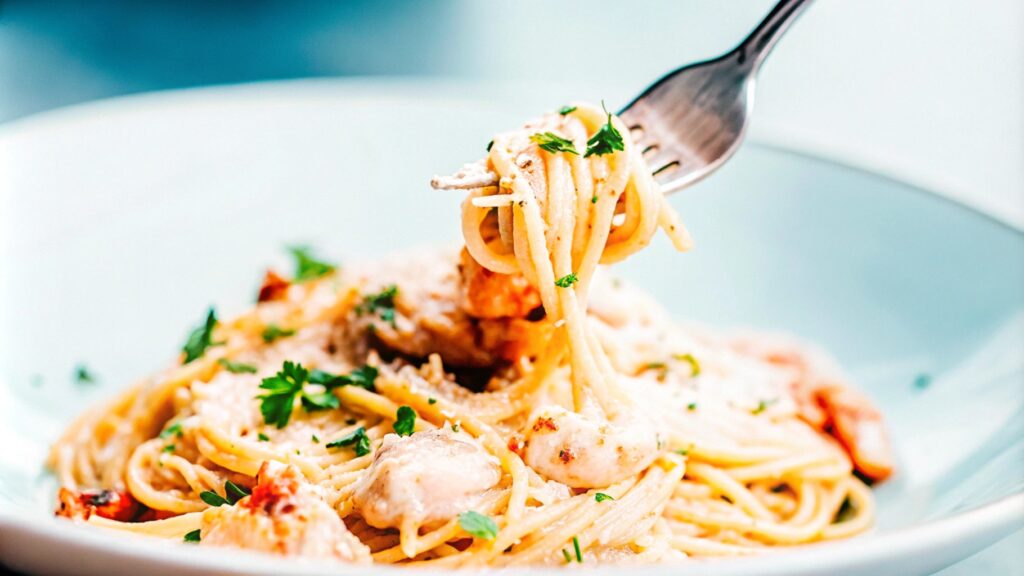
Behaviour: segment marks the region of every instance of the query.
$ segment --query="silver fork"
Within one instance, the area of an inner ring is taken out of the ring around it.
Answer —
[[[776,42],[812,0],[780,0],[747,38],[731,51],[717,58],[680,68],[658,80],[618,114],[625,122],[665,194],[676,192],[702,179],[718,168],[736,151],[743,139],[753,105],[756,76],[760,66]],[[467,189],[496,184],[498,177],[481,162],[466,164],[461,170],[450,176],[435,176],[431,182],[435,189]]]
[[[743,140],[752,110],[757,74],[761,65],[777,41],[804,9],[810,4],[811,0],[780,0],[754,30],[734,49],[720,57],[680,68],[662,78],[649,87],[620,112],[619,116],[629,128],[665,194],[676,192],[708,176],[733,155]]]

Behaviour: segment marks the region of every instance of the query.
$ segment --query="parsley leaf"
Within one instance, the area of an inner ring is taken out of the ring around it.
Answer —
[[[598,196],[599,195],[595,194],[591,197],[591,202],[592,204],[596,204],[598,201]]]
[[[79,364],[75,366],[74,373],[74,381],[78,384],[91,384],[96,382],[96,377],[89,370],[85,364]]]
[[[587,141],[587,149],[583,157],[589,157],[593,155],[599,156],[612,153],[617,150],[624,151],[624,141],[622,136],[614,126],[611,121],[612,115],[604,109],[607,116],[607,122]],[[603,101],[601,106],[604,107]]]
[[[702,370],[699,362],[690,352],[685,354],[674,354],[673,358],[677,360],[685,362],[689,364],[691,368],[691,376],[695,377],[700,375]]]
[[[174,444],[170,444],[165,446],[161,449],[161,452],[166,453],[171,453],[175,451],[176,447]]]
[[[555,285],[562,288],[567,288],[575,284],[578,280],[577,274],[573,272],[556,280]]]
[[[564,116],[569,114],[575,111],[578,107],[574,106],[567,105],[562,107],[558,111],[560,115]]]
[[[777,399],[772,399],[768,400],[760,400],[757,407],[753,411],[752,409],[752,414],[756,415],[761,413],[765,411],[769,406],[777,402]]]
[[[326,444],[326,448],[336,448],[352,446],[357,456],[363,456],[371,452],[370,441],[367,435],[364,427],[360,427],[351,433],[339,439]]]
[[[362,301],[355,309],[358,315],[371,314],[377,314],[381,320],[387,322],[393,327],[395,327],[395,308],[394,300],[398,293],[398,287],[394,284],[384,287],[379,293],[365,295]]]
[[[312,279],[319,278],[332,272],[337,268],[334,264],[318,259],[312,254],[312,250],[306,246],[292,246],[287,248],[295,260],[295,269],[294,282],[303,282]]]
[[[269,441],[270,439],[267,435],[261,432],[257,434],[258,441],[265,442]]]
[[[259,387],[267,392],[256,397],[262,401],[260,409],[266,424],[274,424],[278,429],[283,428],[288,424],[293,409],[296,396],[302,392],[304,384],[308,377],[308,371],[299,364],[289,361],[285,361],[282,369],[275,376],[263,379]]]
[[[221,344],[212,342],[212,331],[218,322],[214,308],[210,306],[204,324],[197,327],[190,333],[182,349],[185,354],[184,364],[187,364],[201,357],[209,347]]]
[[[697,409],[697,404],[696,402],[692,402],[687,405],[687,410],[689,411],[693,411]]]
[[[595,501],[599,503],[609,500],[615,500],[615,498],[603,493],[599,492],[595,494]]]
[[[182,540],[187,543],[199,543],[201,540],[201,533],[200,529],[196,529],[185,534]]]
[[[204,491],[200,493],[200,499],[207,504],[214,507],[218,507],[229,503],[226,499],[215,492],[211,491]]]
[[[553,153],[564,152],[578,155],[578,151],[576,150],[573,142],[569,140],[551,132],[546,132],[542,133],[536,133],[530,136],[530,140],[538,144],[543,150]]]
[[[229,480],[225,482],[225,489],[226,499],[229,504],[234,505],[239,500],[251,494],[250,490],[240,486]]]
[[[402,406],[398,408],[396,415],[396,420],[393,426],[393,430],[400,436],[408,436],[412,434],[414,430],[417,415],[414,409],[408,406]]]
[[[253,365],[239,362],[235,362],[225,358],[221,358],[217,362],[231,373],[257,373],[257,367]]]
[[[264,342],[270,343],[279,338],[291,336],[295,334],[295,330],[291,329],[284,329],[273,323],[271,323],[265,327],[261,335]]]
[[[165,429],[159,434],[159,438],[164,439],[168,438],[173,435],[180,437],[183,435],[182,427],[180,422],[176,422]]]
[[[304,391],[301,396],[301,402],[306,411],[311,412],[320,410],[335,409],[340,407],[340,402],[336,396],[331,392],[327,391],[320,393],[310,393]]]
[[[492,140],[488,142],[486,149],[487,152],[490,152],[494,144],[494,141]]]
[[[487,516],[474,511],[468,511],[459,515],[459,525],[465,532],[477,538],[488,540],[494,540],[498,533],[498,528],[495,522]]]
[[[367,365],[363,365],[346,375],[336,375],[320,370],[315,370],[311,371],[309,378],[310,383],[323,385],[329,390],[339,387],[350,385],[357,386],[370,391],[375,391],[375,381],[380,371],[375,367]]]
[[[678,449],[673,452],[683,456],[688,456],[690,450],[686,449]]]

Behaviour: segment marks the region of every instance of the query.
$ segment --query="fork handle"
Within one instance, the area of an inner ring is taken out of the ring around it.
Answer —
[[[778,40],[809,4],[812,0],[780,0],[771,11],[734,51],[737,56],[737,64],[751,68],[751,72],[756,72]]]

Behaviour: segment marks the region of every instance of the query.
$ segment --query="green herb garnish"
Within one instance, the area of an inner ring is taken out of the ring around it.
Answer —
[[[564,116],[569,114],[575,111],[578,107],[574,106],[567,105],[562,107],[558,111],[560,115]]]
[[[769,400],[760,400],[757,407],[751,413],[756,415],[761,413],[765,411],[769,406],[775,403],[778,399],[773,399]]]
[[[596,502],[600,503],[609,500],[615,500],[614,498],[607,494],[599,492],[595,494],[595,498]]]
[[[569,140],[551,132],[546,132],[542,133],[537,133],[530,136],[530,140],[538,144],[540,148],[551,153],[565,152],[578,155],[578,151],[576,150],[573,142]]]
[[[235,362],[225,358],[221,358],[217,362],[231,373],[257,373],[257,367],[253,365],[239,362]]]
[[[602,106],[607,116],[607,122],[587,141],[587,149],[583,157],[595,155],[599,156],[612,153],[617,150],[624,151],[624,141],[622,136],[612,123],[612,115],[608,113],[602,100]]]
[[[429,405],[433,405],[437,403],[437,402],[436,398],[431,397],[429,398],[428,399],[428,403]]]
[[[187,364],[201,357],[209,347],[221,344],[212,342],[212,333],[214,328],[218,322],[214,307],[209,307],[207,316],[203,324],[192,331],[189,335],[182,349],[185,354],[184,363]]]
[[[675,453],[684,456],[688,456],[689,450],[687,449],[678,449],[674,451]]]
[[[211,491],[204,491],[200,493],[200,499],[207,504],[214,507],[218,507],[229,503],[226,499],[215,492]]]
[[[199,543],[201,540],[201,533],[200,529],[196,529],[185,534],[182,540],[187,543]]]
[[[371,450],[369,437],[367,435],[364,427],[360,427],[351,433],[339,439],[326,444],[326,448],[336,448],[352,446],[357,456],[362,456],[370,453]]]
[[[398,292],[398,287],[394,284],[387,286],[378,293],[374,294],[365,295],[362,301],[355,309],[358,315],[371,314],[377,314],[381,320],[387,322],[393,327],[395,327],[395,313],[396,315],[394,300]]]
[[[270,438],[265,434],[261,432],[257,435],[258,440],[262,442],[266,442],[270,440]]]
[[[233,506],[240,499],[250,495],[251,491],[232,482],[229,480],[225,482],[225,491],[227,502]]]
[[[261,337],[265,343],[270,343],[279,338],[291,336],[295,334],[295,330],[291,329],[284,329],[273,323],[266,326],[262,332]]]
[[[580,546],[577,535],[572,538],[575,554],[575,558],[578,563],[583,563],[583,560]]]
[[[396,415],[396,420],[393,426],[394,432],[400,436],[408,436],[413,433],[417,414],[410,406],[402,406],[398,408]]]
[[[577,274],[573,272],[556,280],[555,285],[562,288],[567,288],[575,284],[578,280]]]
[[[693,411],[697,409],[697,403],[693,402],[692,402],[687,405],[687,410],[689,411]]]
[[[96,382],[96,377],[91,372],[85,364],[77,364],[74,369],[73,377],[76,384],[91,384]]]
[[[592,204],[596,204],[598,201],[598,196],[599,195],[595,194],[591,197],[591,202]]]
[[[489,152],[490,152],[494,144],[494,141],[492,140],[490,141],[489,141],[486,147],[486,151]]]
[[[498,533],[498,528],[495,522],[487,516],[474,511],[468,511],[459,515],[459,525],[465,532],[477,538],[488,540],[494,540]]]
[[[320,439],[319,438],[316,434],[312,434],[311,438],[313,442],[314,443],[318,444],[320,443]]]
[[[333,272],[336,268],[334,264],[321,260],[312,255],[312,250],[306,246],[292,246],[287,248],[295,260],[295,267],[294,282],[303,282],[307,280],[318,278]]]
[[[689,364],[691,368],[691,376],[694,377],[700,375],[702,370],[699,362],[690,352],[685,354],[674,354],[673,358],[677,360],[685,362]]]
[[[176,422],[165,429],[159,434],[159,438],[164,439],[174,436],[181,437],[183,433],[182,427],[180,422]]]
[[[170,444],[165,446],[161,449],[161,452],[166,453],[171,453],[175,451],[176,447],[174,444]]]
[[[372,392],[375,391],[375,381],[380,371],[375,367],[367,365],[363,365],[346,375],[336,375],[320,370],[312,370],[308,378],[310,383],[323,385],[329,390],[339,387],[351,385],[363,388]]]

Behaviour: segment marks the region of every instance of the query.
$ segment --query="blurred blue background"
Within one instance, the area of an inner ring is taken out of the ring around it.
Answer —
[[[310,1],[0,0],[0,123],[71,104],[132,93],[220,84],[311,77],[412,76],[493,83],[495,100],[524,89],[550,91],[554,103],[565,97],[622,103],[658,75],[683,63],[713,56],[733,46],[770,8],[774,0],[519,0],[513,3],[478,0],[386,0]],[[943,192],[1021,226],[1024,215],[1024,0],[817,0],[778,47],[762,73],[753,136],[866,166]]]

